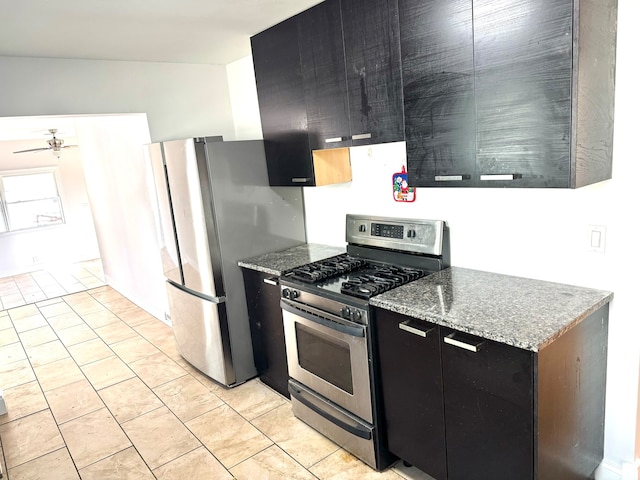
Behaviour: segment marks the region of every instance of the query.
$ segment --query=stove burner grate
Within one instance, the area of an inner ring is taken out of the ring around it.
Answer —
[[[366,261],[360,258],[352,257],[345,253],[340,255],[294,268],[285,276],[307,283],[316,283],[363,267],[367,265]]]
[[[416,269],[390,266],[374,266],[372,271],[355,276],[342,284],[341,293],[363,299],[368,299],[373,296],[387,291],[391,289],[417,279],[424,276],[424,272]]]

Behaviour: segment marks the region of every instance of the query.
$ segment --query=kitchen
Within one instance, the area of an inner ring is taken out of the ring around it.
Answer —
[[[620,1],[613,180],[575,190],[480,189],[419,189],[415,203],[397,204],[391,200],[390,177],[403,163],[403,145],[392,144],[352,149],[353,180],[350,184],[304,189],[308,242],[343,246],[344,214],[359,211],[397,217],[440,218],[448,220],[452,230],[452,261],[454,265],[615,291],[615,298],[610,315],[610,340],[605,441],[605,460],[615,469],[635,472],[635,419],[637,415],[638,360],[632,286],[622,275],[623,266],[638,267],[632,243],[639,231],[626,213],[638,200],[632,183],[638,168],[633,156],[633,114],[639,98],[632,81],[634,71],[633,48],[638,38],[631,20],[639,15],[632,1]],[[255,103],[251,59],[243,58],[224,67],[194,65],[2,57],[3,90],[0,111],[1,116],[50,115],[146,112],[152,140],[218,133],[230,139],[260,138],[261,133]],[[119,266],[140,262],[140,272],[149,272],[149,279],[155,279],[155,267],[144,257],[145,249],[133,235],[124,243],[142,256],[125,259],[111,257],[123,263],[105,268],[141,306],[150,306],[154,288],[163,288],[152,280],[146,283],[148,291],[136,291],[141,282],[118,277]],[[587,252],[587,225],[607,226],[606,254]],[[154,77],[157,91],[174,93],[161,98],[140,86]],[[113,122],[102,131],[114,128],[115,118],[94,118],[94,124]],[[124,197],[134,194],[135,183],[126,178],[109,180],[125,182],[130,191]],[[101,148],[116,150],[124,147],[102,141]],[[124,199],[111,207],[127,211]],[[130,84],[120,83],[119,78],[130,78]],[[133,218],[127,228],[136,229]],[[327,219],[326,210],[335,213]],[[186,110],[182,101],[190,102]],[[554,231],[553,238],[544,235]]]

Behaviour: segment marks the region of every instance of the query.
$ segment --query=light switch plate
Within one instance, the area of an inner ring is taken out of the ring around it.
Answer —
[[[602,225],[588,225],[587,234],[587,251],[591,252],[600,253],[605,253],[606,237],[606,226]]]

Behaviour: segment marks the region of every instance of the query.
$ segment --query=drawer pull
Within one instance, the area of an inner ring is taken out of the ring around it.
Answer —
[[[424,330],[416,326],[415,327],[415,323],[410,320],[399,323],[399,328],[402,330],[424,338],[428,337],[426,336],[436,327],[428,327]],[[414,325],[410,325],[410,323],[414,323]]]
[[[263,281],[266,284],[277,286],[278,284],[278,277],[267,277],[269,278],[264,278]]]
[[[308,183],[311,179],[312,178],[306,177],[295,177],[291,179],[292,184],[293,183]]]
[[[437,182],[452,181],[461,181],[470,179],[470,175],[437,175],[433,178]]]
[[[473,352],[478,352],[481,346],[484,342],[483,340],[479,340],[476,344],[472,344],[461,341],[454,338],[455,332],[444,337],[444,343],[464,349]]]
[[[481,181],[510,181],[515,180],[521,178],[521,174],[487,174],[479,176]]]
[[[344,138],[342,137],[331,137],[333,138],[329,138],[325,139],[325,143],[336,143],[344,141]]]
[[[370,139],[372,138],[372,134],[370,133],[363,133],[365,134],[360,134],[352,135],[352,140],[361,140]]]

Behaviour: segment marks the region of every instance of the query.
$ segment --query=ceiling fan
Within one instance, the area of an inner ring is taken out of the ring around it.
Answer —
[[[49,129],[48,131],[53,137],[47,141],[49,146],[45,147],[23,150],[13,152],[14,154],[31,152],[42,151],[51,151],[56,157],[60,158],[62,153],[62,149],[71,148],[77,148],[79,145],[64,145],[64,140],[60,139],[56,137],[57,129]]]

